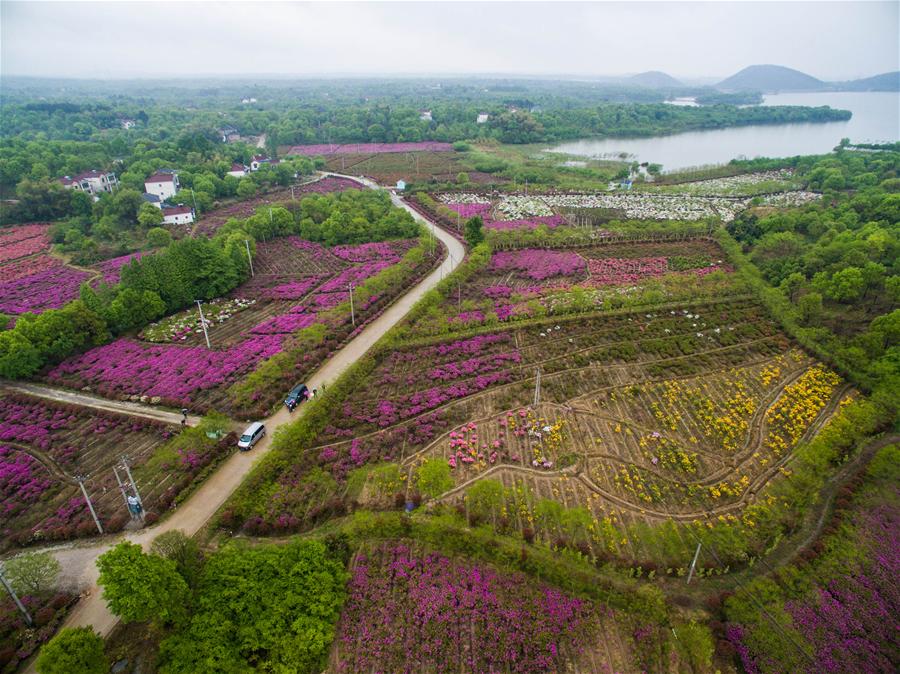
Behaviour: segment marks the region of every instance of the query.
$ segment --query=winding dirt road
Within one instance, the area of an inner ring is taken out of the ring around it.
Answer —
[[[256,463],[271,450],[274,431],[305,414],[302,406],[291,416],[284,407],[263,421],[269,433],[250,452],[236,452],[198,488],[190,498],[159,524],[139,531],[84,544],[75,543],[46,549],[59,560],[63,568],[62,583],[81,589],[84,595],[65,622],[64,627],[92,626],[103,636],[108,636],[119,620],[109,612],[97,586],[98,573],[95,562],[98,556],[120,541],[128,540],[147,547],[154,538],[165,532],[178,529],[190,536],[199,531],[241,483]],[[441,265],[393,304],[355,338],[323,364],[306,382],[311,388],[319,388],[334,381],[369,350],[375,342],[406,315],[415,303],[461,263],[465,255],[465,248],[456,238],[419,215],[394,195],[392,199],[396,205],[410,212],[416,220],[427,225],[446,246],[448,253]],[[24,392],[59,399],[62,392],[52,389],[52,394],[41,386],[19,385]],[[71,402],[98,406],[92,395],[86,404],[83,395],[72,393]],[[380,188],[374,182],[344,175],[374,189]],[[111,405],[109,409],[118,412],[123,404],[100,400]],[[25,671],[34,671],[33,664]]]

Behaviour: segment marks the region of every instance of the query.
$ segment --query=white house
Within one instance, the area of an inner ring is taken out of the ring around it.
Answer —
[[[486,113],[479,113],[477,116],[476,123],[478,124],[482,124],[486,123],[489,119],[489,115]]]
[[[189,224],[194,222],[194,212],[192,208],[187,206],[180,205],[178,206],[162,208],[165,224],[171,224],[175,225],[184,224]]]
[[[95,195],[101,192],[112,192],[118,185],[116,176],[112,173],[107,173],[91,170],[72,177],[66,176],[59,180],[65,188],[80,190],[92,195]]]
[[[241,102],[243,104],[249,104],[256,103],[257,99],[254,97],[246,97],[248,98],[243,98]]]
[[[169,170],[159,170],[145,180],[145,189],[148,194],[152,194],[159,197],[162,202],[172,197],[176,194],[179,188],[179,183],[177,173]]]
[[[421,110],[419,119],[422,121],[433,121],[432,114],[432,110]]]
[[[259,170],[262,164],[276,165],[280,163],[280,160],[270,158],[266,156],[262,155],[257,155],[252,158],[250,164],[250,170],[255,172]]]
[[[406,188],[406,183],[405,181],[401,179],[396,182],[396,190],[401,191],[405,190]]]
[[[242,164],[238,163],[233,163],[230,170],[226,174],[232,176],[239,178],[246,176],[248,172],[248,168]]]
[[[121,128],[127,130],[133,128],[136,124],[135,119],[126,118],[120,119]]]

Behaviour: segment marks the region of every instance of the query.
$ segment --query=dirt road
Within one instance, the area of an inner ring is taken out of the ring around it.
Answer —
[[[71,391],[41,384],[25,382],[13,382],[1,381],[0,388],[44,398],[63,403],[70,403],[105,411],[115,412],[152,419],[174,424],[180,424],[183,417],[180,413],[170,411],[139,403],[109,400],[86,393]],[[195,427],[200,421],[200,417],[188,415],[187,424]]]
[[[164,520],[155,526],[132,533],[113,537],[89,545],[73,544],[48,549],[63,565],[63,582],[86,593],[65,622],[64,627],[92,625],[100,634],[107,636],[119,620],[108,611],[96,583],[98,574],[95,563],[97,557],[122,539],[148,546],[157,535],[177,528],[192,536],[202,527],[237,488],[256,462],[270,451],[274,432],[280,427],[302,416],[306,410],[301,406],[291,416],[285,408],[263,420],[269,432],[251,451],[235,453],[199,487],[195,493]],[[368,351],[370,347],[405,316],[412,306],[464,260],[465,249],[457,239],[438,227],[433,227],[434,234],[445,244],[449,252],[440,266],[393,304],[356,337],[321,366],[306,382],[311,388],[319,388],[335,380]],[[396,204],[411,211],[403,202],[394,196]],[[432,226],[418,214],[412,213],[417,220]],[[364,181],[368,187],[377,187],[370,181]]]

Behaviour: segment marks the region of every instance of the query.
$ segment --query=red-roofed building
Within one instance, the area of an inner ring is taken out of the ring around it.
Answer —
[[[233,163],[230,170],[226,174],[239,178],[246,176],[248,172],[248,168],[242,164],[238,163]]]
[[[264,164],[275,165],[279,164],[280,160],[270,158],[266,156],[262,155],[257,155],[252,158],[250,165],[250,170],[255,171],[259,170],[260,166]]]
[[[74,189],[82,191],[92,195],[96,195],[100,192],[112,192],[118,185],[117,179],[115,174],[91,170],[71,177],[67,176],[59,179],[63,186],[69,189]]]
[[[194,222],[194,211],[192,207],[181,205],[171,207],[165,207],[162,209],[165,224],[189,224]]]
[[[158,197],[163,201],[174,196],[180,187],[177,174],[173,171],[168,171],[159,170],[145,180],[145,189],[148,194],[152,194]]]

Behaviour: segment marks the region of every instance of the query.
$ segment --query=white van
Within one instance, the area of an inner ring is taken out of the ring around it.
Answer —
[[[254,422],[246,429],[240,438],[238,444],[238,448],[241,450],[248,450],[251,448],[265,435],[266,431],[264,424],[260,422]]]

